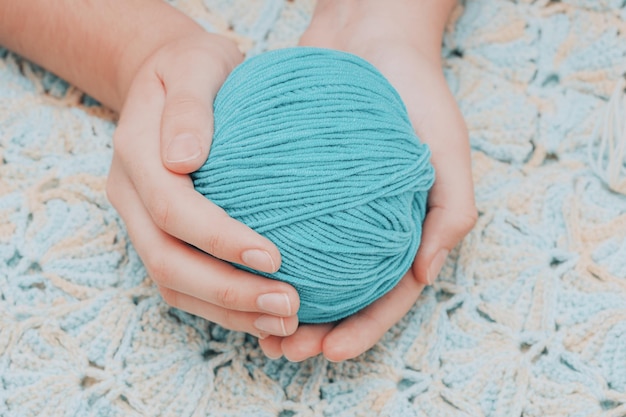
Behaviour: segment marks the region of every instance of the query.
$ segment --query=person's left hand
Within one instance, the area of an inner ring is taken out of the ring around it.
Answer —
[[[440,60],[441,35],[452,5],[451,1],[431,2],[418,2],[366,0],[360,2],[319,0],[311,25],[300,39],[300,45],[342,50],[360,56],[374,65],[390,82],[402,97],[418,137],[430,146],[437,179],[429,195],[428,210],[423,229],[422,241],[413,265],[393,290],[363,310],[337,323],[302,325],[292,335],[285,337],[270,336],[258,342],[268,358],[277,358],[283,355],[291,361],[300,361],[321,353],[330,361],[340,361],[356,357],[370,348],[396,323],[404,316],[417,300],[425,285],[431,284],[438,274],[448,254],[474,226],[477,216],[474,200],[468,134],[461,114],[444,78]]]

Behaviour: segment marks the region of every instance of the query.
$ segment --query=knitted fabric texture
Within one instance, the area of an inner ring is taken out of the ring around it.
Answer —
[[[428,191],[434,179],[428,147],[419,143],[399,95],[374,67],[354,55],[325,49],[298,47],[268,52],[247,60],[232,72],[217,95],[214,104],[215,131],[208,160],[192,177],[196,189],[235,218],[274,242],[281,252],[282,264],[278,273],[263,275],[293,284],[300,296],[299,320],[305,324],[339,320],[363,308],[392,289],[412,265],[419,244]]]
[[[621,0],[470,0],[456,9],[444,37],[443,59],[445,75],[469,128],[479,221],[472,231],[451,253],[434,285],[426,288],[412,310],[367,353],[344,363],[330,363],[319,356],[300,363],[265,358],[253,337],[227,330],[164,304],[129,241],[122,222],[105,197],[105,182],[111,159],[114,116],[64,82],[6,51],[0,51],[0,417],[94,416],[331,417],[377,416],[410,417],[623,417],[626,413],[626,196],[610,189],[609,164],[609,141],[601,148],[606,114],[624,114],[608,104],[626,69],[626,11]],[[313,0],[171,0],[173,4],[209,30],[231,36],[251,55],[296,44],[311,15]]]

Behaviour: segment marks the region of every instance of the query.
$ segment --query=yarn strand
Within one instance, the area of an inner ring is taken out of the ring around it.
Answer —
[[[262,54],[246,61],[232,72],[217,95],[214,104],[215,130],[208,161],[191,176],[196,189],[235,218],[274,242],[282,253],[282,265],[278,273],[261,275],[291,283],[297,290],[301,300],[298,316],[302,323],[330,322],[344,318],[367,306],[393,288],[411,266],[419,245],[428,192],[434,180],[429,150],[416,136],[402,100],[390,84],[373,66],[356,56],[341,52],[314,48],[291,48]]]

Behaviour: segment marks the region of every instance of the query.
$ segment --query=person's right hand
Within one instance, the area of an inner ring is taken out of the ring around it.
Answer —
[[[235,267],[225,261],[242,264],[259,271],[276,272],[281,261],[278,249],[268,240],[241,223],[236,221],[196,191],[188,174],[198,169],[207,159],[213,132],[213,99],[230,71],[242,61],[242,55],[231,40],[199,30],[187,37],[179,38],[160,47],[139,67],[128,90],[114,138],[114,155],[107,185],[108,197],[125,222],[130,237],[150,276],[157,285],[164,300],[171,305],[232,330],[244,331],[262,338],[268,335],[287,336],[296,330],[299,298],[295,289],[288,284],[249,273]]]
[[[413,266],[392,290],[362,310],[336,323],[301,325],[295,333],[287,337],[267,337],[259,343],[266,355],[273,358],[283,356],[293,361],[301,361],[321,353],[330,361],[342,361],[356,357],[372,347],[408,312],[418,299],[425,285],[431,284],[439,273],[447,255],[469,232],[475,224],[477,216],[474,199],[468,133],[462,115],[446,82],[441,61],[441,38],[446,20],[453,6],[453,0],[439,0],[430,2],[403,0],[383,2],[376,0],[358,0],[351,1],[319,0],[309,27],[300,38],[300,45],[335,49],[357,55],[374,65],[387,79],[402,98],[418,138],[429,146],[432,153],[431,162],[435,168],[436,178],[428,198],[428,210],[424,221],[422,237]]]

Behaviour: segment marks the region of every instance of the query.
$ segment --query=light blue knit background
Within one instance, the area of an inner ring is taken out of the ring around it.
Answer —
[[[412,311],[369,352],[355,360],[333,365],[318,357],[299,364],[265,359],[253,338],[227,331],[167,306],[150,283],[119,218],[105,198],[104,185],[110,159],[114,116],[53,76],[5,52],[0,53],[0,416],[468,416],[477,417],[626,416],[626,197],[611,192],[587,165],[586,145],[626,64],[626,11],[621,0],[516,1],[470,0],[458,10],[445,38],[446,75],[468,123],[473,150],[474,175],[480,218],[476,227],[451,256],[434,288],[427,289]],[[308,21],[312,0],[180,0],[173,3],[211,30],[223,32],[232,27],[239,42],[251,53],[293,45]]]

